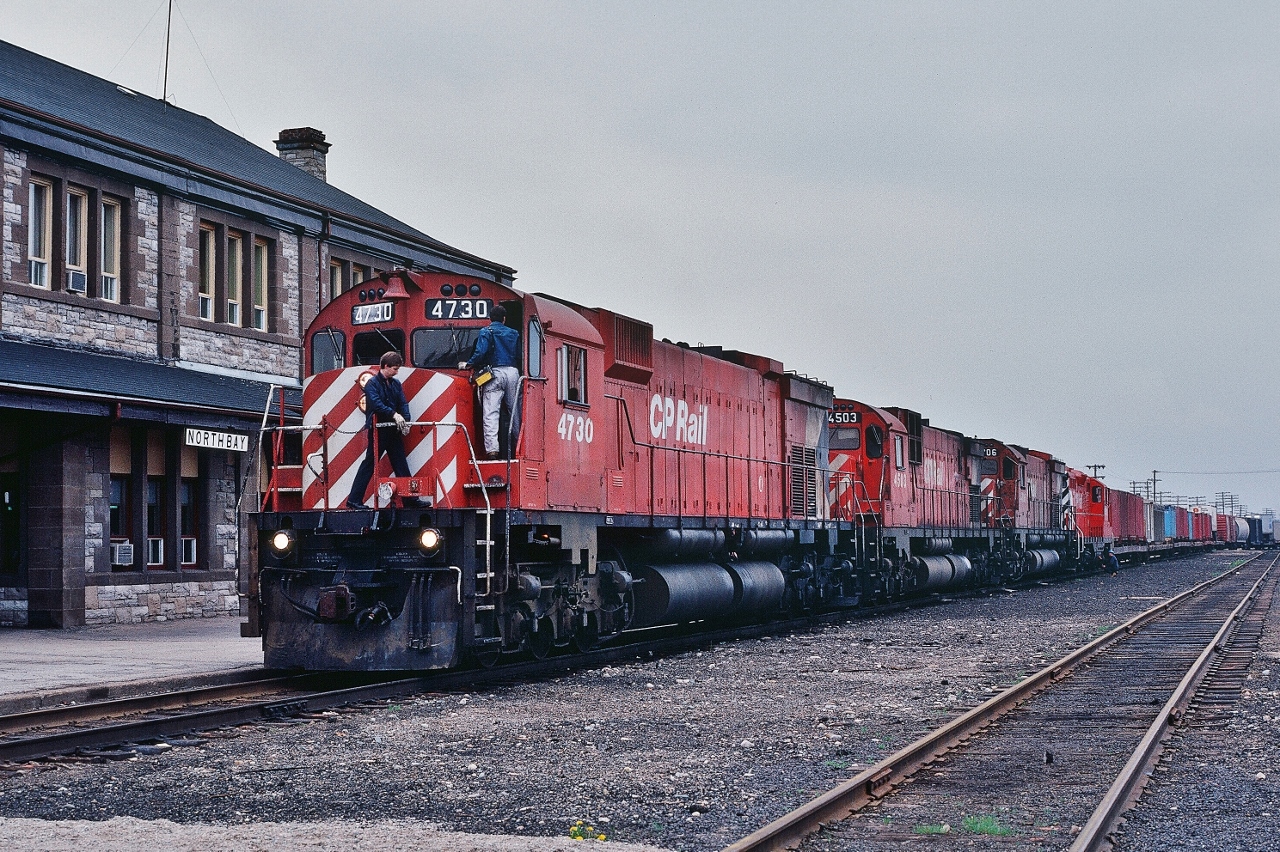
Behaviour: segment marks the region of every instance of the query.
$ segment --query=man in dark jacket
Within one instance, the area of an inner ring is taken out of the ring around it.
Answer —
[[[520,373],[519,369],[520,339],[519,332],[505,325],[506,312],[502,305],[496,305],[490,314],[491,324],[480,331],[471,360],[460,364],[460,368],[478,370],[488,367],[494,377],[480,389],[482,408],[483,439],[487,458],[496,459],[499,455],[499,443],[498,436],[501,408],[506,406],[510,419],[508,434],[510,439],[519,433],[519,407]],[[513,448],[508,446],[508,456]]]
[[[351,492],[345,504],[348,509],[369,509],[362,501],[375,467],[375,445],[379,456],[385,453],[390,460],[395,476],[406,478],[410,476],[402,437],[408,433],[411,416],[401,383],[395,377],[403,363],[402,355],[392,350],[381,357],[379,371],[368,379],[364,387],[366,407],[366,427],[368,434],[368,448],[354,480]],[[404,497],[404,507],[425,508],[428,504],[417,497]],[[376,428],[376,423],[395,423],[396,428]]]

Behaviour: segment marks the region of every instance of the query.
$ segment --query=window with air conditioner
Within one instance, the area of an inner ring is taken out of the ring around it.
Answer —
[[[52,217],[52,184],[32,179],[29,185],[28,202],[28,263],[29,281],[34,287],[50,288],[50,277]]]
[[[88,219],[87,213],[88,197],[84,191],[74,188],[67,191],[66,198],[64,259],[65,263],[65,287],[68,292],[83,294],[87,293],[87,253]]]

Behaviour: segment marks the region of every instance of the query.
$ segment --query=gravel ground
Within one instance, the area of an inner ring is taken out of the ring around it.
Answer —
[[[154,823],[115,820],[90,827],[95,844],[112,840],[119,831],[161,831],[167,847],[179,836],[202,838],[216,848],[260,848],[229,845],[232,833],[297,845],[306,837],[315,849],[351,849],[353,832],[468,832],[467,844],[441,848],[560,849],[580,818],[607,836],[610,849],[619,841],[680,850],[717,850],[821,792],[1016,680],[1168,596],[1219,572],[1240,554],[1220,553],[1047,586],[831,626],[814,633],[729,643],[674,657],[594,670],[483,694],[421,696],[365,712],[328,714],[310,721],[243,727],[192,746],[105,764],[40,765],[0,776],[0,843],[31,842],[31,819],[75,821],[133,817]],[[78,849],[84,840],[67,839],[39,849]],[[56,831],[85,831],[83,822],[54,825]]]
[[[1242,695],[1225,727],[1188,727],[1172,738],[1140,804],[1129,813],[1118,835],[1117,852],[1176,852],[1180,850],[1211,850],[1215,852],[1253,852],[1280,849],[1280,605],[1273,605],[1259,648],[1249,670]]]

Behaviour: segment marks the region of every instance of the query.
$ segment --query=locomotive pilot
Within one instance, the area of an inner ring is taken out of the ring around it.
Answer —
[[[403,441],[409,430],[410,411],[401,383],[395,377],[403,363],[403,357],[392,350],[381,357],[378,372],[371,376],[364,386],[368,443],[366,454],[358,470],[345,506],[350,509],[368,509],[363,502],[364,493],[372,477],[377,458],[384,454],[388,456],[396,477],[410,477]],[[422,508],[429,505],[417,497],[405,497],[402,502],[406,508]],[[395,423],[395,428],[376,428],[378,423]]]
[[[495,305],[490,314],[491,324],[480,331],[471,360],[461,363],[458,368],[482,371],[487,367],[493,377],[480,387],[485,454],[488,459],[497,459],[500,453],[498,436],[501,408],[505,406],[510,417],[508,451],[510,452],[510,438],[519,432],[519,402],[520,373],[518,368],[520,332],[505,325],[506,312],[503,306]]]

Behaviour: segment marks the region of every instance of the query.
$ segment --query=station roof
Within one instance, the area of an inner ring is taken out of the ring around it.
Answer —
[[[179,170],[178,178],[194,174],[275,196],[287,203],[346,218],[452,259],[472,263],[509,278],[514,270],[455,249],[335,187],[202,116],[134,91],[0,40],[0,135],[30,141],[59,134],[84,135],[105,146],[114,146],[161,163],[166,171]],[[76,144],[79,139],[67,138],[75,155],[93,160],[93,150]],[[21,128],[24,119],[50,126],[41,128]],[[182,182],[182,188],[198,194],[197,182]],[[46,131],[33,136],[31,129]]]
[[[262,419],[271,388],[268,383],[119,357],[69,350],[23,342],[0,340],[0,407],[117,418],[150,420],[212,429],[256,427]],[[296,411],[301,405],[301,389],[291,388],[284,391],[286,406]],[[278,408],[279,390],[273,400]]]

